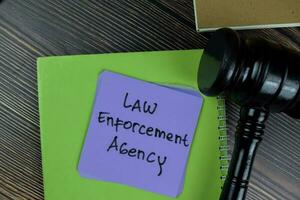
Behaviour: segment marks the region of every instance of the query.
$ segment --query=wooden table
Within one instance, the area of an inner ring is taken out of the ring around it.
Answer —
[[[192,0],[179,0],[175,1],[161,0],[141,0],[137,1],[121,0],[100,0],[63,1],[47,0],[40,1],[34,0],[3,0],[0,4],[0,196],[0,200],[21,199],[43,199],[43,184],[40,147],[39,120],[36,71],[36,58],[41,56],[75,54],[83,54],[134,51],[145,51],[204,48],[210,33],[202,34],[196,33],[194,21]],[[263,142],[259,150],[255,163],[247,199],[260,200],[276,199],[285,200],[300,200],[300,122],[292,119],[282,114],[273,114],[270,118]],[[300,29],[290,27],[290,29],[243,31],[244,34],[277,40],[296,49],[300,43]],[[229,133],[231,137],[230,143],[232,147],[234,128],[238,114],[237,106],[227,102],[227,110]]]

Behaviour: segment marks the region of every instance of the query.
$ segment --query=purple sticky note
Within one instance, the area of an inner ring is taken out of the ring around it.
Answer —
[[[111,72],[105,71],[99,77],[95,101],[88,131],[78,167],[79,173],[83,177],[104,181],[120,183],[149,191],[174,197],[178,196],[182,192],[185,173],[186,164],[189,152],[192,142],[202,104],[202,99],[200,95],[181,89],[179,90],[146,82]]]

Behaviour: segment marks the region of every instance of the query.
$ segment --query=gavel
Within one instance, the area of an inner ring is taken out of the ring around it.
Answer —
[[[227,28],[223,28],[216,31],[209,41],[207,46],[204,51],[200,63],[198,73],[198,87],[203,94],[209,96],[217,96],[221,95],[234,102],[240,106],[240,118],[236,128],[235,139],[235,143],[226,179],[220,196],[220,200],[243,200],[245,199],[253,163],[258,146],[262,139],[265,127],[265,123],[270,113],[283,112],[294,118],[300,119],[300,52],[271,41],[252,37],[244,37],[231,29]]]

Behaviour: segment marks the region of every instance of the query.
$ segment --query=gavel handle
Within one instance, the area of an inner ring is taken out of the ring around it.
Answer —
[[[235,143],[232,158],[230,164],[229,170],[223,188],[220,198],[220,200],[243,200],[245,199],[252,167],[255,155],[258,145],[262,139],[263,134],[265,126],[264,124],[268,116],[268,112],[262,109],[252,108],[246,107],[242,107],[240,114],[240,119],[238,123],[235,138]]]

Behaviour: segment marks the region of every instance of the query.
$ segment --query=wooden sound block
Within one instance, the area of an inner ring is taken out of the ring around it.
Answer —
[[[203,31],[214,30],[218,28],[225,27],[230,27],[236,29],[243,29],[260,28],[275,27],[300,26],[300,0],[263,0],[265,1],[257,0],[194,0],[195,13],[196,25],[198,31]]]

